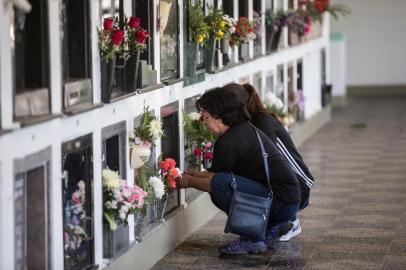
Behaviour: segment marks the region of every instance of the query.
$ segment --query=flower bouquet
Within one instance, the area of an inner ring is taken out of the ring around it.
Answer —
[[[235,23],[235,29],[234,33],[231,33],[229,42],[231,46],[238,45],[239,45],[243,43],[247,43],[252,40],[253,40],[257,37],[256,36],[254,32],[254,27],[253,22],[248,20],[248,18],[241,16]]]
[[[149,33],[141,25],[141,19],[132,15],[131,17],[125,20],[124,28],[126,35],[125,39],[126,59],[126,89],[130,90],[134,90],[139,86],[137,85],[139,73],[138,71],[140,54],[148,47],[146,43],[149,37]]]
[[[282,10],[278,10],[276,13],[272,12],[267,13],[265,19],[267,39],[267,51],[269,52],[277,50],[279,43],[283,27],[287,25],[287,14]]]
[[[144,200],[148,193],[138,186],[129,186],[126,181],[120,179],[117,173],[108,169],[104,169],[102,173],[103,183],[104,215],[103,213],[104,220],[111,230],[113,231],[117,229],[117,225],[122,223],[126,224],[127,222],[128,215],[136,213],[144,207]]]
[[[155,197],[156,195],[155,206],[155,221],[160,222],[165,222],[164,218],[165,210],[167,204],[168,196],[167,196],[170,191],[176,189],[176,179],[182,177],[179,168],[176,167],[176,161],[170,158],[166,158],[158,163],[162,180],[158,177],[153,177],[149,180],[154,189]]]
[[[86,227],[88,216],[87,218],[85,208],[86,200],[85,181],[80,180],[75,187],[71,188],[74,190],[69,197],[64,206],[65,210],[64,239],[64,250],[65,258],[75,257],[87,244],[87,242],[90,238],[88,234],[89,232],[87,226]]]
[[[116,62],[116,56],[123,54],[124,48],[123,42],[125,34],[123,30],[119,28],[118,18],[109,17],[111,18],[105,18],[103,22],[103,28],[98,31],[98,42],[100,54],[101,62],[100,66],[101,72],[101,97],[102,101],[106,103],[110,102],[111,95],[112,93]]]
[[[215,138],[207,128],[200,120],[201,115],[197,112],[193,112],[188,114],[184,113],[185,139],[185,151],[186,161],[188,166],[193,167],[199,169],[203,166],[205,168],[209,167],[213,156],[213,142]]]
[[[145,107],[138,126],[134,128],[133,132],[129,139],[130,146],[131,150],[131,155],[130,162],[131,168],[137,169],[141,167],[148,159],[151,153],[151,147],[155,145],[155,140],[163,135],[162,124],[160,120],[156,119],[148,109],[148,107]]]
[[[198,52],[199,50],[209,37],[208,27],[205,21],[205,17],[203,13],[203,9],[202,5],[199,0],[194,4],[189,2],[188,11],[188,41],[186,45],[188,46],[187,53],[187,72],[189,76],[194,76],[196,73],[197,64],[200,59],[198,56]]]

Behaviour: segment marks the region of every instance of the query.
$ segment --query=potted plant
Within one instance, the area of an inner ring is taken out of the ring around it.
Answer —
[[[155,140],[163,135],[162,124],[160,120],[156,119],[148,109],[148,107],[144,107],[143,114],[141,115],[140,124],[134,128],[133,132],[129,139],[130,147],[130,164],[131,168],[136,169],[140,168],[148,159],[151,153],[151,147],[155,145]]]

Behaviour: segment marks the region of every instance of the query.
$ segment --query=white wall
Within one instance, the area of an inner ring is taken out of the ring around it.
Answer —
[[[341,32],[346,35],[347,45],[347,85],[352,86],[381,85],[406,85],[406,18],[405,14],[406,10],[406,0],[333,0],[332,3],[342,3],[350,6],[352,10],[352,14],[347,17],[340,17],[338,21],[331,19],[331,32]]]

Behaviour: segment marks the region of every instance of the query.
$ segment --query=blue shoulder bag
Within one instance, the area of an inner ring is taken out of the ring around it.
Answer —
[[[263,142],[256,128],[254,127],[261,149],[264,163],[265,171],[269,189],[269,193],[268,197],[258,196],[238,191],[236,182],[233,174],[231,171],[232,180],[231,185],[233,189],[233,194],[229,210],[227,222],[224,230],[227,234],[229,232],[252,239],[265,239],[265,235],[273,196],[270,183],[270,177],[268,163],[268,155],[265,151]]]

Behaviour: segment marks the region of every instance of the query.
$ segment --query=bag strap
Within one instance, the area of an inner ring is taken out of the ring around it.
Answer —
[[[260,146],[262,153],[264,165],[267,181],[270,192],[270,195],[272,195],[272,191],[270,181],[270,175],[268,161],[268,155],[266,151],[265,150],[262,139],[259,134],[257,129],[253,126],[255,130]]]
[[[267,181],[269,189],[269,194],[271,198],[273,195],[270,182],[270,175],[268,161],[268,155],[264,148],[263,141],[260,136],[256,127],[251,123],[249,123],[254,129],[256,133],[260,146],[263,158],[264,165]],[[236,190],[237,186],[233,172],[231,171],[232,180],[231,184],[232,188]]]

